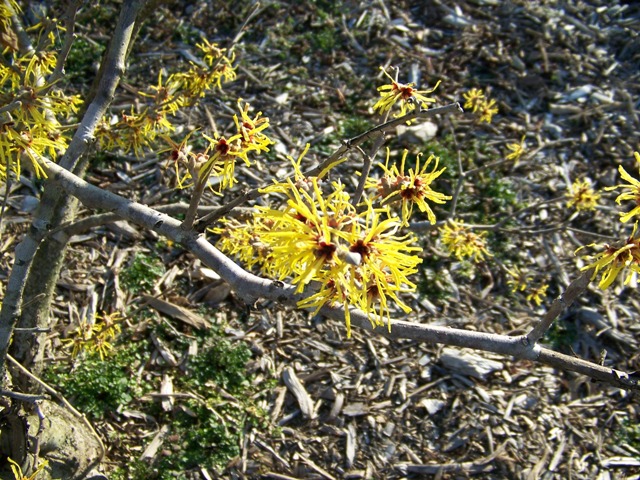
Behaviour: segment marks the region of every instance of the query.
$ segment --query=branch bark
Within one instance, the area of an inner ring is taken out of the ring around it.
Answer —
[[[55,164],[47,163],[46,168],[54,182],[89,208],[105,209],[143,227],[150,229],[179,243],[213,269],[249,304],[260,298],[265,298],[295,307],[304,295],[295,293],[295,287],[284,283],[265,279],[247,272],[223,254],[204,237],[194,232],[187,232],[180,228],[180,222],[172,217],[89,184]],[[390,330],[373,327],[365,312],[355,309],[350,309],[351,324],[392,339],[401,338],[476,349],[541,362],[566,371],[573,371],[622,388],[640,390],[638,382],[627,373],[555,352],[530,341],[527,335],[509,336],[396,320],[392,320]],[[335,306],[326,306],[319,311],[322,315],[344,322],[345,313],[342,308]]]

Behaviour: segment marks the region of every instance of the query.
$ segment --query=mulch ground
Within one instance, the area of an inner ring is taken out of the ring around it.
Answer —
[[[442,81],[435,93],[437,106],[463,100],[462,95],[474,87],[483,89],[500,107],[491,124],[481,123],[470,113],[436,118],[437,136],[428,142],[389,135],[391,151],[436,152],[449,169],[444,188],[453,189],[460,172],[497,163],[468,175],[461,192],[457,215],[470,223],[503,224],[490,235],[495,256],[475,266],[444,255],[433,230],[425,232],[425,265],[419,292],[408,300],[415,310],[406,320],[505,334],[524,332],[579,272],[580,262],[573,252],[581,245],[617,241],[630,233],[618,225],[615,192],[605,192],[596,212],[572,214],[563,198],[573,180],[588,177],[598,190],[619,183],[618,165],[636,173],[632,152],[640,150],[640,10],[634,2],[538,1],[380,2],[280,2],[263,4],[236,47],[239,66],[238,79],[181,122],[209,128],[213,119],[222,131],[230,124],[238,96],[271,119],[275,154],[256,172],[240,168],[244,185],[266,184],[287,169],[286,155],[296,156],[310,142],[309,164],[322,159],[360,129],[376,124],[370,109],[377,97],[376,87],[385,83],[378,67],[400,66],[400,75],[428,88]],[[277,380],[266,406],[273,429],[246,431],[239,456],[222,473],[195,469],[184,478],[452,478],[583,479],[632,478],[640,472],[637,395],[534,363],[406,340],[393,341],[357,329],[348,340],[342,324],[259,301],[247,315],[243,302],[219,284],[195,275],[201,267],[187,254],[177,254],[167,264],[172,276],[163,280],[160,298],[194,311],[203,298],[219,310],[214,322],[227,325],[228,336],[249,342],[253,354],[249,367],[257,381]],[[627,371],[640,370],[637,290],[617,284],[604,292],[592,286],[580,301],[562,315],[547,341],[555,348],[595,362],[606,351],[606,364]],[[141,248],[157,244],[149,235],[110,228],[76,237],[53,313],[62,335],[72,311],[106,294],[105,282]],[[161,59],[166,69],[183,60],[171,32],[188,24],[221,45],[235,34],[247,11],[225,2],[177,3],[171,8],[160,6],[133,56],[126,82],[134,85],[150,74],[148,65]],[[90,175],[90,180],[132,198],[160,205],[177,198],[163,161],[123,157]],[[540,307],[508,288],[504,265],[515,265],[530,272],[534,282],[550,284]],[[29,218],[24,211],[31,195],[24,186],[8,213],[1,252],[11,252]],[[127,454],[145,449],[163,425],[128,419],[137,426],[129,431]],[[296,377],[313,405],[313,415],[307,416],[283,378]],[[524,139],[528,151],[518,163],[503,162],[507,145]],[[343,183],[354,183],[362,159],[355,155],[343,167]],[[139,298],[111,293],[107,298],[121,306],[138,305]],[[157,185],[143,193],[129,179],[158,178]],[[114,416],[97,425],[100,432],[122,431]],[[238,190],[205,198],[209,205],[234,197]],[[118,445],[107,445],[111,461],[124,459]],[[176,291],[179,278],[195,279],[192,287]],[[115,103],[124,106],[130,99],[123,90]],[[100,41],[100,30],[83,33]],[[447,206],[435,212],[445,219]]]

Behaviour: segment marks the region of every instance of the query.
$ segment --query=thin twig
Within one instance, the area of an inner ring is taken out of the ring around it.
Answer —
[[[526,336],[528,342],[532,345],[537,343],[545,334],[555,319],[559,316],[561,312],[567,308],[585,291],[591,280],[592,272],[590,269],[581,274],[581,275],[570,283],[566,290],[562,295],[555,299],[551,306],[541,320]]]
[[[22,107],[23,102],[20,100],[15,100],[10,103],[0,108],[0,114],[7,112],[12,112],[10,111],[16,110]]]
[[[354,207],[357,206],[364,192],[365,185],[371,169],[373,158],[385,141],[384,131],[378,138],[370,153],[366,153],[360,146],[356,147],[359,151],[360,150],[364,160],[362,166],[360,178],[357,187],[353,196],[352,195],[351,203]]]
[[[183,222],[182,223],[181,228],[186,231],[192,230],[195,219],[197,215],[198,208],[207,183],[208,183],[208,173],[207,175],[197,179],[195,187],[190,199],[190,203]]]
[[[43,395],[26,394],[7,390],[0,390],[0,396],[11,398],[15,400],[29,403],[34,404],[38,401],[47,399],[47,397]]]
[[[62,46],[57,56],[56,65],[54,70],[47,80],[47,84],[50,88],[60,79],[64,76],[64,67],[76,36],[74,32],[77,11],[83,2],[83,0],[78,0],[69,3],[65,16],[65,34]]]

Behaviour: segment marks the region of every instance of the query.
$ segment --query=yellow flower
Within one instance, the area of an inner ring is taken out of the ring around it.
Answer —
[[[630,200],[634,202],[636,206],[629,212],[620,214],[621,218],[620,219],[623,223],[628,221],[635,216],[640,214],[640,181],[634,178],[621,166],[619,166],[619,172],[622,178],[628,182],[628,184],[622,184],[611,187],[607,187],[606,190],[615,190],[619,188],[630,190],[622,193],[616,198],[616,202],[620,205],[623,200]],[[634,156],[638,164],[640,164],[640,153],[634,151]]]
[[[476,88],[472,88],[469,92],[462,94],[465,100],[464,109],[472,109],[472,113],[476,113],[481,104],[484,102],[484,94],[482,90]]]
[[[72,346],[71,356],[75,357],[83,351],[86,350],[98,352],[101,360],[114,348],[108,340],[115,339],[121,330],[120,323],[123,319],[119,312],[115,312],[111,314],[95,315],[93,322],[85,320],[81,321],[78,327],[75,328],[72,333],[72,338],[62,339],[63,344]]]
[[[567,207],[575,207],[577,211],[585,211],[594,210],[600,197],[600,195],[593,190],[589,181],[585,179],[586,180],[577,180],[572,184],[571,191],[564,195],[568,198]]]
[[[475,233],[465,226],[463,221],[456,220],[452,220],[440,228],[442,244],[448,249],[448,251],[460,260],[467,258],[471,258],[476,262],[483,261],[485,256],[493,256],[488,250],[486,243],[486,232]]]
[[[275,143],[262,132],[269,127],[269,118],[265,117],[261,117],[262,112],[258,112],[253,119],[248,116],[249,104],[245,103],[244,107],[241,106],[241,99],[238,99],[238,105],[241,117],[239,119],[237,115],[233,116],[237,131],[241,138],[242,148],[246,151],[269,152],[268,146]]]
[[[507,279],[507,283],[511,288],[511,292],[524,291],[527,287],[527,285],[529,280],[528,276],[525,272],[521,272],[516,266],[512,270],[506,269],[506,271],[511,277]]]
[[[190,161],[194,156],[188,143],[190,136],[195,132],[191,130],[178,144],[166,135],[161,135],[161,138],[168,144],[169,148],[161,149],[157,152],[159,156],[161,153],[170,152],[167,164],[172,163],[174,167],[177,181],[177,188],[181,189],[190,186],[187,182],[192,178],[191,174],[188,170],[188,168]],[[187,171],[183,173],[185,166]]]
[[[387,72],[383,67],[379,67],[382,71],[389,79],[392,82],[377,88],[381,97],[372,108],[376,111],[381,115],[390,110],[398,102],[400,102],[401,111],[393,116],[400,117],[413,110],[418,106],[423,109],[430,103],[435,103],[435,99],[431,97],[426,97],[425,94],[433,93],[441,82],[439,80],[431,90],[417,90],[414,83],[403,84],[398,82],[392,77]]]
[[[190,69],[186,72],[181,72],[171,75],[169,80],[175,88],[179,88],[185,99],[180,103],[187,104],[193,104],[197,98],[204,97],[207,91],[216,87],[222,89],[222,84],[234,80],[236,76],[235,68],[232,64],[236,57],[232,54],[230,57],[225,54],[226,49],[221,49],[214,43],[210,43],[203,38],[203,43],[197,45],[198,49],[204,54],[204,66],[192,64]]]
[[[498,113],[498,109],[496,105],[496,101],[492,99],[490,100],[481,102],[478,108],[478,113],[480,114],[479,121],[482,122],[491,123],[493,116]]]
[[[377,188],[382,204],[389,204],[398,201],[402,202],[402,224],[407,226],[413,210],[413,206],[417,205],[421,212],[425,212],[430,223],[434,225],[436,221],[435,214],[426,200],[438,204],[444,204],[453,197],[434,191],[430,185],[445,171],[446,167],[438,170],[439,158],[431,155],[424,164],[420,166],[421,153],[417,155],[415,169],[411,168],[405,174],[405,161],[409,150],[404,150],[399,169],[396,163],[389,168],[390,152],[387,148],[387,158],[385,164],[379,163],[384,172],[382,179],[369,178],[366,184],[367,188]],[[428,173],[427,169],[435,158],[434,168]]]
[[[206,38],[202,38],[202,43],[196,45],[201,51],[204,54],[203,59],[206,64],[210,67],[214,67],[219,62],[223,62],[229,65],[231,65],[235,58],[234,54],[231,55],[231,57],[227,57],[225,53],[228,50],[224,48],[219,48],[217,43],[210,43]]]
[[[234,218],[222,218],[222,226],[210,229],[211,232],[220,236],[217,242],[217,247],[222,251],[236,258],[251,270],[256,265],[262,274],[268,277],[278,277],[279,275],[274,257],[270,245],[266,244],[262,238],[264,233],[273,229],[273,220],[252,216],[244,221]]]
[[[548,284],[542,284],[537,287],[531,289],[526,297],[527,300],[534,302],[539,307],[542,302],[542,297],[546,296],[546,292],[548,288]]]
[[[636,276],[640,271],[640,238],[636,237],[638,222],[635,222],[632,233],[621,247],[605,245],[603,251],[593,256],[584,256],[589,260],[593,260],[592,263],[582,268],[582,271],[593,269],[592,281],[602,271],[602,276],[598,286],[603,290],[609,287],[623,270],[628,269],[624,282],[625,285],[629,284]],[[580,247],[576,252],[580,251],[585,247]],[[595,246],[595,243],[588,246],[591,247]]]
[[[388,209],[375,209],[370,201],[366,202],[362,213],[357,214],[342,184],[335,182],[330,185],[331,191],[327,194],[323,191],[317,177],[312,177],[294,182],[290,179],[279,185],[278,193],[285,193],[288,199],[284,210],[259,206],[255,218],[260,221],[254,238],[245,242],[241,248],[226,239],[222,244],[226,251],[236,251],[243,256],[257,256],[255,250],[249,250],[246,245],[257,244],[268,254],[271,272],[281,279],[289,278],[301,293],[308,285],[312,294],[297,304],[302,308],[314,308],[316,312],[325,305],[336,303],[345,307],[347,335],[350,335],[350,317],[347,306],[357,306],[367,313],[373,325],[388,323],[391,314],[390,299],[406,312],[412,310],[399,298],[400,292],[413,291],[416,287],[407,277],[416,272],[416,267],[422,260],[414,253],[420,251],[412,235],[398,235],[401,224],[398,218],[390,216]],[[217,232],[224,236],[224,228]],[[242,235],[231,234],[234,239]]]
[[[271,247],[275,263],[282,279],[288,276],[293,276],[292,283],[298,285],[297,291],[301,292],[304,286],[317,276],[319,272],[338,263],[343,263],[338,256],[339,238],[344,237],[343,228],[354,219],[355,214],[352,206],[346,201],[335,201],[346,194],[338,184],[332,196],[325,198],[316,178],[311,178],[309,191],[298,187],[288,180],[290,187],[290,197],[287,203],[288,210],[283,211],[260,207],[257,217],[271,220],[273,224],[272,229],[261,234],[261,240]]]
[[[402,225],[396,217],[389,216],[388,210],[374,209],[371,202],[366,202],[367,209],[359,216],[363,220],[351,223],[351,234],[348,239],[350,243],[349,251],[356,254],[359,259],[358,265],[355,269],[359,275],[358,279],[362,286],[356,302],[362,310],[368,313],[373,325],[381,325],[390,318],[387,298],[391,299],[407,314],[412,309],[398,298],[397,293],[415,290],[416,285],[407,278],[417,272],[417,265],[423,261],[415,254],[423,250],[415,245],[416,239],[411,235],[399,236],[398,231]]]
[[[513,143],[507,144],[507,148],[512,151],[506,157],[507,160],[514,160],[514,163],[518,164],[517,163],[521,157],[525,152],[525,143],[524,145],[525,136],[522,136],[520,143],[515,142]]]
[[[203,134],[203,137],[209,141],[210,143],[202,157],[204,160],[201,165],[197,174],[198,182],[206,182],[211,175],[221,176],[220,190],[232,187],[237,181],[235,177],[235,170],[236,158],[242,158],[248,166],[250,162],[247,156],[247,151],[242,145],[241,138],[241,134],[235,134],[227,139],[223,136],[219,137],[216,135],[212,138]],[[210,156],[207,154],[210,150],[214,154]]]

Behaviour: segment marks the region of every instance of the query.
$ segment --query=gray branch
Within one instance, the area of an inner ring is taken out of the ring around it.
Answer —
[[[295,287],[278,281],[268,280],[249,273],[236,264],[217,249],[203,236],[181,229],[179,221],[167,215],[94,186],[88,183],[55,164],[47,163],[46,167],[52,181],[89,208],[104,209],[141,226],[152,230],[180,244],[214,270],[249,304],[260,298],[265,298],[284,304],[295,306],[305,295],[295,293]],[[384,327],[374,329],[365,312],[355,309],[350,309],[351,324],[390,338],[406,338],[425,342],[457,346],[493,352],[518,358],[532,360],[551,365],[561,370],[577,372],[621,388],[640,389],[636,380],[626,373],[555,352],[530,341],[527,335],[511,336],[479,332],[397,320],[392,320],[390,330]],[[344,322],[345,312],[338,306],[325,306],[320,310],[323,315]],[[573,298],[567,294],[564,299],[564,306]]]

